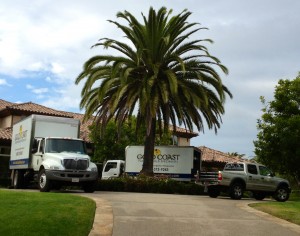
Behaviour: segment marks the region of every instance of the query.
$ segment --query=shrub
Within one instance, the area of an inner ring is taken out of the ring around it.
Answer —
[[[162,178],[163,179],[157,178],[153,178],[141,176],[136,178],[128,177],[117,178],[106,180],[100,180],[97,190],[102,191],[107,191],[130,192],[154,193],[179,194],[200,195],[204,195],[204,191],[203,187],[198,185],[191,182],[185,183],[187,182],[182,182],[170,179]]]

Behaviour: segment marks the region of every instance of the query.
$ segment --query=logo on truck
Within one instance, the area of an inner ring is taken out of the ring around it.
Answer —
[[[18,143],[22,142],[26,140],[28,130],[23,131],[23,129],[22,124],[19,129],[19,134],[18,132],[15,136],[15,142]]]
[[[154,156],[153,158],[154,162],[158,162],[173,163],[178,162],[180,155],[178,154],[166,154],[162,153],[160,149],[156,148],[155,150],[154,148]],[[144,155],[142,154],[138,154],[137,157],[138,160],[141,161],[144,159]]]

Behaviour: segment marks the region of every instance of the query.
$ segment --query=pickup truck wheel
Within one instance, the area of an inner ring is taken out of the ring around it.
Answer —
[[[253,192],[253,197],[257,200],[263,200],[266,196],[266,194],[262,192]]]
[[[51,181],[48,179],[47,178],[46,173],[44,169],[43,169],[41,170],[40,170],[38,179],[38,183],[40,191],[41,192],[49,192],[51,188]]]
[[[287,188],[285,187],[279,187],[276,191],[273,197],[274,197],[274,199],[280,202],[284,202],[288,200],[289,198],[289,192]]]
[[[13,178],[12,183],[12,185],[14,189],[19,189],[23,187],[24,179],[24,174],[22,170],[14,170]]]
[[[239,200],[241,199],[243,195],[244,189],[242,185],[243,184],[237,183],[233,183],[230,187],[230,195],[231,199]]]
[[[208,190],[208,195],[212,198],[216,198],[220,195],[220,191],[218,189],[210,188]]]

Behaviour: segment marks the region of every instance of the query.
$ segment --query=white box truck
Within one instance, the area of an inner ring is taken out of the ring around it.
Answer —
[[[85,192],[94,192],[98,177],[97,166],[90,161],[90,157],[86,153],[85,142],[79,138],[80,128],[80,121],[72,118],[55,117],[39,115],[32,115],[17,123],[13,126],[10,162],[10,168],[12,171],[12,187],[17,188],[23,188],[34,180],[38,182],[38,185],[41,192],[46,192],[52,189],[58,189],[64,185],[80,185]]]
[[[183,181],[191,181],[195,180],[195,175],[198,173],[196,172],[201,170],[201,152],[198,148],[191,146],[156,146],[154,150],[153,171],[155,175],[160,175],[168,177],[176,180]],[[133,176],[138,176],[142,168],[143,161],[144,155],[144,146],[127,146],[125,152],[125,162],[121,160],[111,160],[107,161],[103,168],[102,175],[102,179],[108,179],[118,177],[124,172],[128,175]],[[123,169],[125,164],[125,170]]]

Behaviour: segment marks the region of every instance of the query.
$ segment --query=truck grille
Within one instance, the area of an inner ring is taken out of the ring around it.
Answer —
[[[66,169],[75,170],[86,170],[88,167],[88,160],[86,159],[75,160],[73,159],[64,159],[63,164],[64,162],[64,166]]]

